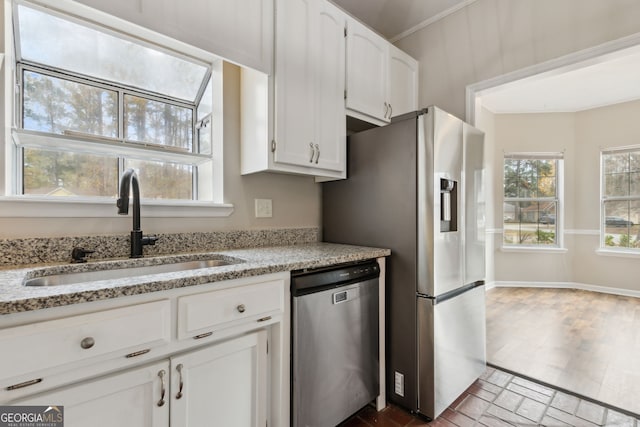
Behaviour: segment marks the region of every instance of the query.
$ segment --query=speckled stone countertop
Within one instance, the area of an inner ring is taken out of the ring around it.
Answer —
[[[389,249],[384,249],[326,243],[309,243],[299,245],[226,250],[212,252],[194,253],[133,259],[121,259],[91,262],[83,264],[54,264],[16,269],[0,270],[0,311],[2,315],[107,299],[198,285],[219,281],[272,273],[319,267],[386,256],[390,254]],[[23,280],[53,274],[94,271],[93,270],[164,264],[211,258],[219,258],[237,262],[229,265],[177,272],[154,274],[125,278],[52,286],[23,286]]]

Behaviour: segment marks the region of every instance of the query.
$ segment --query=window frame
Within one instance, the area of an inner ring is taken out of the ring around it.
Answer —
[[[201,98],[210,80],[213,94],[213,114],[208,119],[211,129],[211,154],[182,153],[151,147],[147,144],[144,149],[136,151],[136,144],[144,145],[134,141],[123,144],[121,139],[109,142],[109,138],[68,135],[56,135],[20,129],[22,122],[22,100],[18,95],[18,73],[24,69],[16,64],[13,14],[15,9],[9,1],[2,2],[5,13],[5,27],[4,105],[5,137],[0,143],[0,184],[3,188],[0,194],[0,217],[112,217],[111,212],[103,212],[103,205],[113,203],[113,199],[100,200],[96,198],[80,196],[68,199],[20,194],[22,166],[17,156],[21,155],[20,145],[48,146],[57,142],[69,147],[89,139],[93,145],[92,151],[104,152],[127,149],[134,157],[141,158],[140,153],[145,153],[144,159],[148,159],[150,153],[159,160],[199,165],[203,162],[211,162],[205,183],[194,182],[194,192],[204,183],[210,195],[205,199],[194,200],[144,199],[145,215],[162,217],[167,216],[205,217],[228,216],[233,212],[233,205],[224,202],[224,178],[222,141],[223,133],[222,100],[222,59],[211,53],[81,4],[59,0],[32,0],[24,2],[30,6],[47,8],[53,14],[61,14],[89,25],[135,39],[140,42],[212,65],[209,80],[204,79],[197,98]],[[36,71],[57,77],[59,72],[67,79],[77,78],[66,71],[57,70],[24,61],[24,68],[35,66]],[[144,98],[166,102],[168,97],[127,87],[126,91]],[[192,127],[193,143],[197,144],[198,127],[197,108],[196,103],[192,110]],[[85,79],[82,75],[81,84],[89,80],[96,86],[106,85],[110,91],[114,85],[94,78]],[[123,123],[119,123],[119,137],[124,138]],[[124,119],[124,115],[118,114],[118,121]],[[122,91],[118,102],[122,104]],[[198,174],[193,174],[196,181]]]
[[[598,253],[604,253],[606,252],[617,255],[621,255],[640,256],[640,247],[636,248],[619,246],[606,246],[606,216],[605,206],[606,202],[636,202],[640,203],[640,194],[634,196],[630,195],[624,196],[605,196],[606,187],[605,170],[605,156],[608,154],[638,153],[640,156],[640,145],[633,145],[629,146],[625,146],[606,148],[601,148],[600,153],[600,181],[599,232],[599,246]],[[627,169],[624,173],[630,174],[631,170]],[[628,217],[627,221],[631,220]]]
[[[502,230],[501,249],[507,251],[561,252],[566,250],[564,246],[564,169],[564,152],[505,152],[503,156],[502,168],[501,172],[502,178]],[[555,230],[555,244],[536,244],[506,243],[504,236],[506,232],[504,227],[506,218],[505,205],[510,202],[536,202],[540,203],[551,202],[555,203],[556,207]],[[505,161],[509,159],[516,160],[556,160],[556,171],[555,182],[556,188],[555,197],[505,197],[505,174],[504,169]]]

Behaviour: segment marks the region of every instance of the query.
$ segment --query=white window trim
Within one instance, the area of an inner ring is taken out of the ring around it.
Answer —
[[[556,197],[557,198],[556,217],[556,227],[557,231],[556,242],[554,245],[533,245],[511,244],[505,244],[503,235],[500,248],[502,252],[532,252],[541,253],[545,252],[552,253],[564,253],[568,251],[565,246],[564,213],[564,153],[526,152],[511,152],[503,154],[503,160],[510,157],[515,157],[523,159],[555,159],[558,161]],[[502,180],[502,192],[501,196],[502,204],[502,213],[504,219],[504,205],[505,201],[504,194],[504,164],[501,172]]]
[[[12,0],[5,0],[2,5],[4,9],[5,47],[6,58],[4,70],[4,137],[0,144],[0,190],[0,217],[109,217],[118,215],[114,207],[114,214],[110,215],[105,205],[115,204],[115,199],[95,199],[85,198],[61,199],[43,196],[25,196],[16,194],[15,181],[15,147],[12,133],[14,101],[11,96],[15,87],[15,60],[13,56],[12,11]],[[141,205],[141,214],[148,217],[227,217],[233,212],[233,205],[224,203],[223,137],[222,96],[215,96],[213,110],[212,156],[211,201],[181,200],[142,200]],[[212,64],[213,74],[212,88],[215,93],[222,94],[223,87],[222,76],[222,59],[208,52],[79,3],[68,0],[28,0],[32,3],[85,20],[102,27],[124,33],[143,41],[162,46],[189,58]]]

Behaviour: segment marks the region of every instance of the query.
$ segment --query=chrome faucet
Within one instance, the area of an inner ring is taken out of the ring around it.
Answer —
[[[158,239],[156,236],[143,236],[140,223],[140,204],[139,185],[137,175],[133,169],[127,169],[122,175],[120,182],[120,186],[119,197],[117,201],[118,214],[127,216],[129,205],[130,185],[133,189],[133,227],[130,240],[131,250],[130,258],[138,258],[143,257],[143,245],[154,245]]]

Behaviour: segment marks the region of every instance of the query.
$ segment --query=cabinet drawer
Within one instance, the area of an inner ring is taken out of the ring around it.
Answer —
[[[123,357],[130,353],[147,349],[170,342],[170,300],[159,301],[36,323],[0,330],[0,346],[3,350],[0,354],[0,379],[14,378],[32,372],[69,364],[82,360],[110,354],[116,357]]]
[[[207,333],[234,325],[239,322],[248,321],[255,321],[268,314],[282,313],[284,305],[284,282],[279,280],[238,287],[181,297],[178,301],[178,338],[181,339]]]

